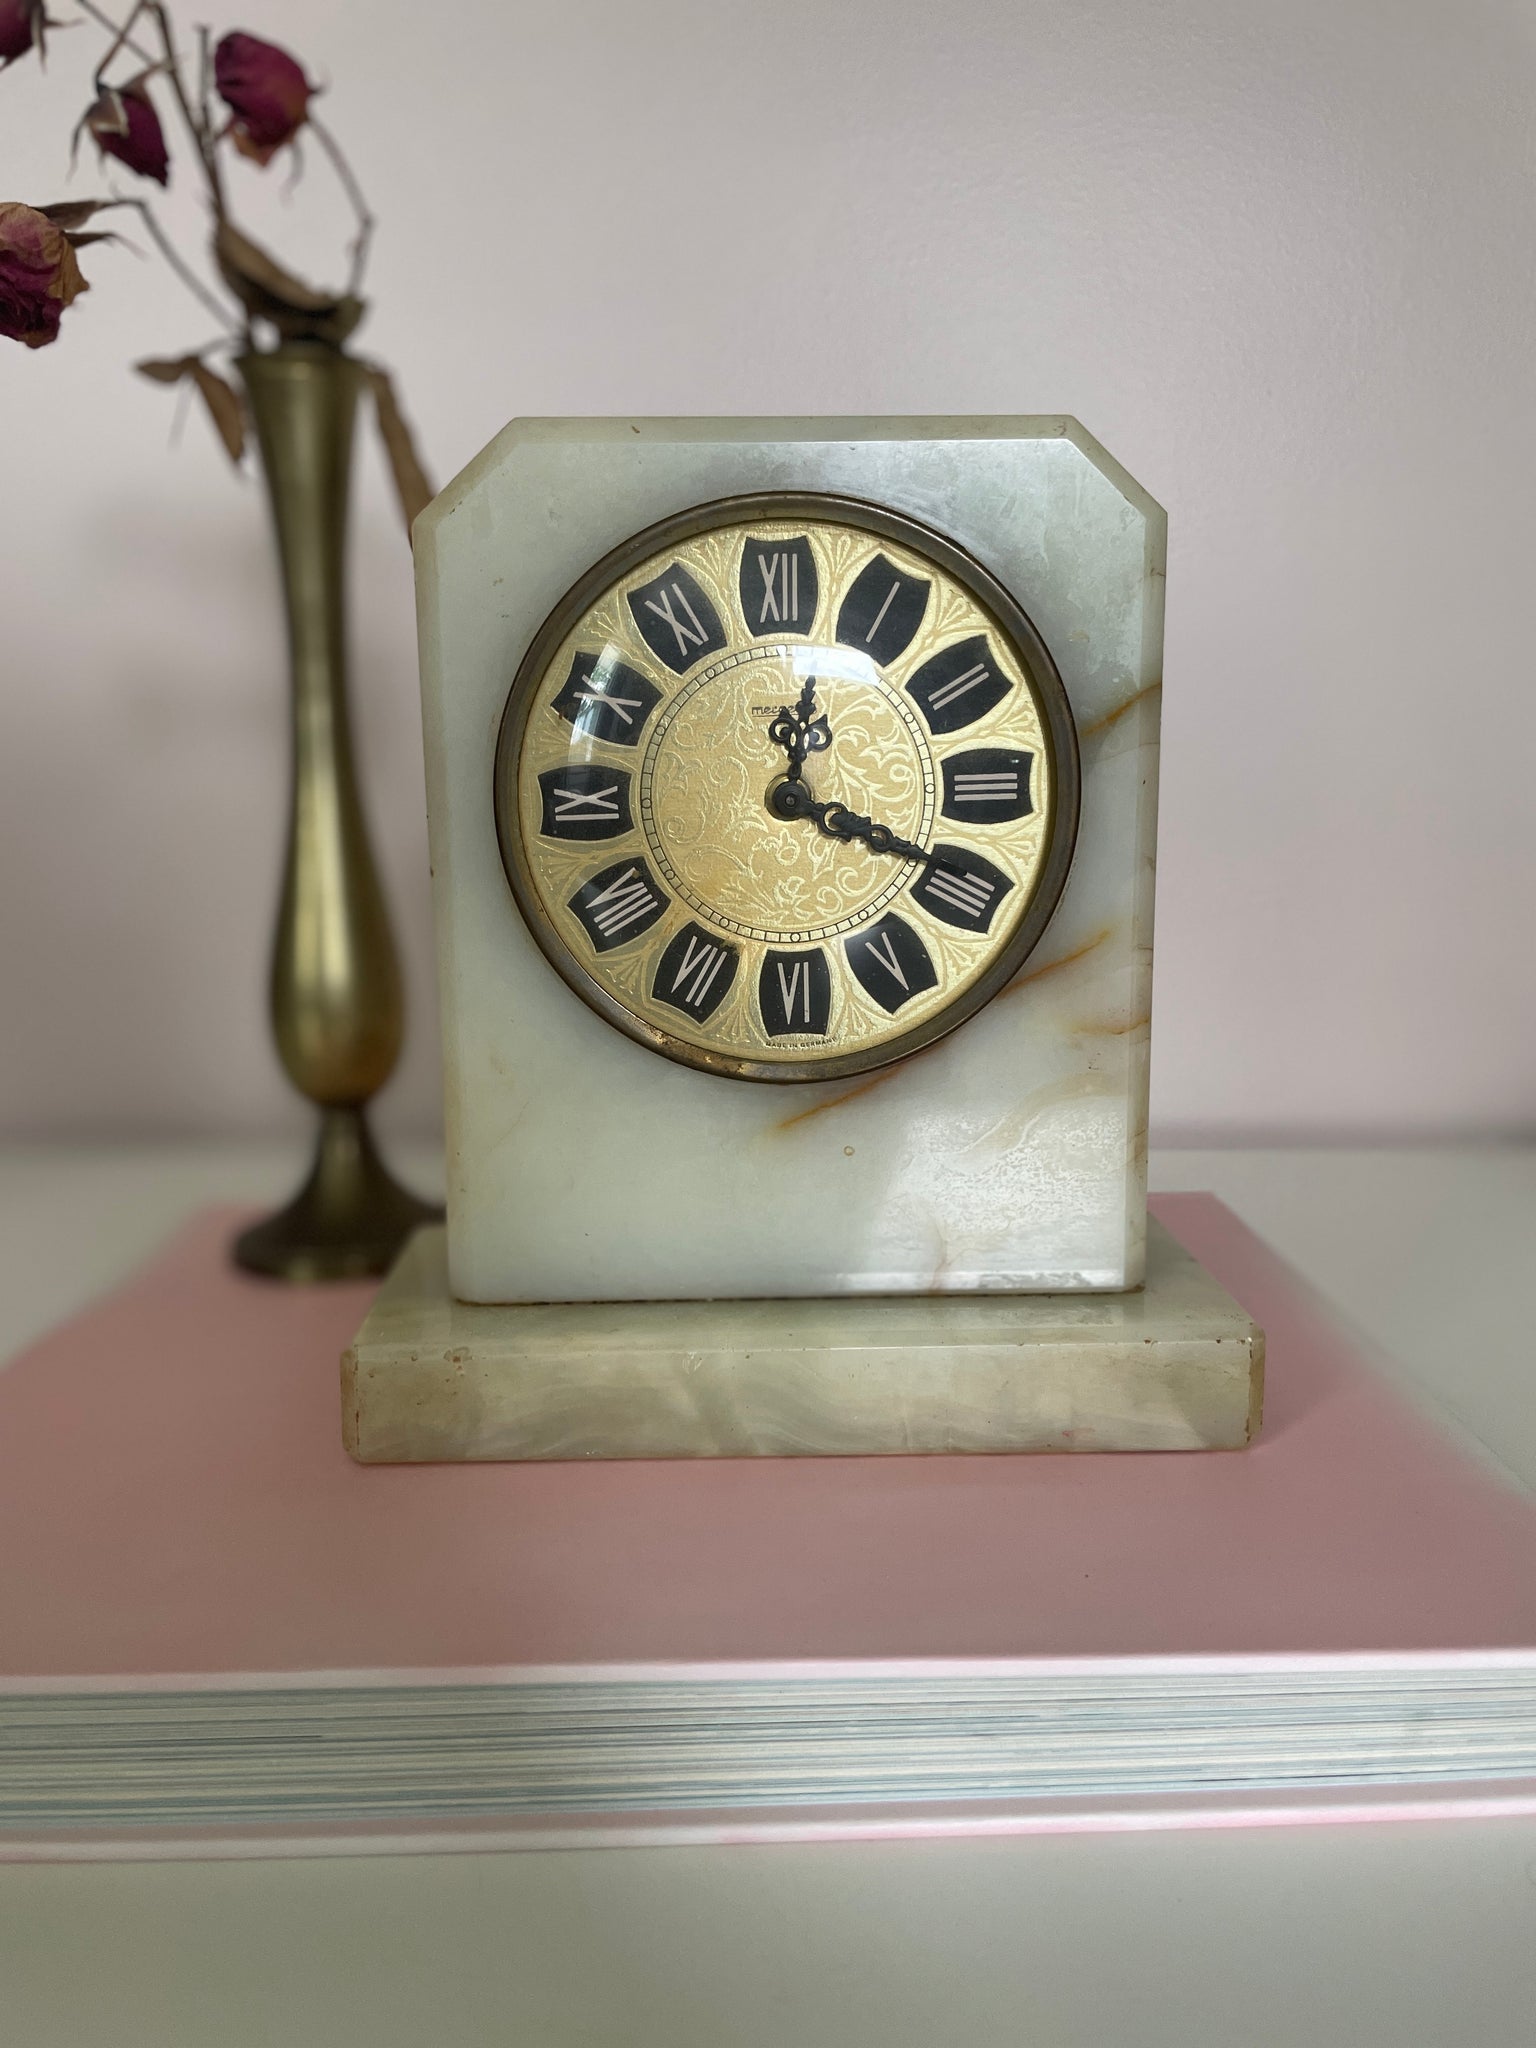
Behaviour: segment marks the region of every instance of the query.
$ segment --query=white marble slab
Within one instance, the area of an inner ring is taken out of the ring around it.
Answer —
[[[1059,1295],[493,1306],[457,1302],[448,1291],[443,1228],[422,1230],[403,1254],[342,1361],[343,1434],[349,1452],[362,1463],[717,1457],[1241,1449],[1259,1428],[1264,1335],[1219,1283],[1153,1219],[1145,1288],[1113,1296]]]
[[[476,1302],[1127,1288],[1141,1283],[1145,1221],[1145,1138],[1165,524],[1161,510],[1075,422],[1060,418],[918,420],[515,421],[432,503],[415,527],[429,808],[445,1055],[450,1271],[455,1293]],[[1018,596],[1055,654],[1077,719],[1084,765],[1082,819],[1074,868],[1049,931],[1015,983],[978,1016],[926,1052],[854,1082],[766,1086],[705,1076],[657,1057],[604,1024],[550,970],[521,921],[499,864],[490,776],[497,728],[511,679],[533,633],[575,577],[611,546],[660,517],[721,495],[775,488],[845,492],[906,511],[960,540]]]

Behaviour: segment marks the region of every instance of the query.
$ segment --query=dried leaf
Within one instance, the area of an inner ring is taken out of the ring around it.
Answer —
[[[197,356],[191,355],[176,359],[147,359],[135,366],[141,374],[161,384],[176,384],[186,380],[193,382],[232,461],[239,464],[245,447],[245,422],[243,406],[236,390]]]
[[[154,381],[166,384],[178,383],[188,375],[188,358],[173,359],[144,359],[134,366],[139,373]]]
[[[267,251],[227,222],[220,223],[214,242],[215,261],[227,285],[251,314],[268,320],[288,339],[316,339],[339,347],[355,329],[366,307],[356,296],[321,293],[283,268]]]
[[[36,209],[66,233],[84,227],[97,211],[120,204],[120,200],[89,200],[58,202]]]
[[[367,365],[366,373],[374,396],[379,427],[408,535],[416,517],[435,494],[420,462],[409,425],[402,412],[388,372],[379,365]]]
[[[220,266],[231,278],[258,290],[290,311],[316,313],[332,312],[338,302],[335,296],[318,292],[287,271],[258,244],[227,222],[220,224],[215,243],[215,253]]]
[[[238,465],[243,455],[245,442],[245,419],[240,397],[230,384],[197,358],[193,358],[190,373],[203,399],[211,419],[232,461]]]

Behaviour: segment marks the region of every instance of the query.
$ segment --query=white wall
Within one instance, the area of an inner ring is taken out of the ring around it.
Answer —
[[[1526,618],[1535,566],[1536,14],[1514,0],[1035,0],[712,0],[254,1],[237,24],[286,40],[334,84],[325,103],[381,214],[367,344],[396,366],[437,475],[446,479],[514,412],[1072,411],[1168,506],[1172,517],[1153,1106],[1160,1136],[1514,1130],[1536,1123],[1536,720]],[[279,619],[258,491],[233,481],[199,418],[168,448],[173,400],[124,365],[202,341],[208,323],[151,258],[98,248],[60,344],[36,355],[0,344],[0,1129],[37,1135],[299,1126],[265,1039],[262,990],[285,768]],[[431,1127],[436,1085],[408,556],[371,446],[359,476],[355,675],[368,780],[412,977],[413,1043],[387,1102],[396,1129]],[[28,65],[0,77],[0,197],[56,197],[95,32],[59,34],[46,80]],[[281,171],[239,176],[257,224],[318,263],[339,222],[316,155],[286,206]]]

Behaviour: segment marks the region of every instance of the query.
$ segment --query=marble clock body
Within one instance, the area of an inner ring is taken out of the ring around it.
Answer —
[[[1160,509],[1069,419],[516,421],[438,498],[416,527],[430,834],[445,1058],[450,1281],[463,1300],[508,1302],[1120,1289],[1141,1283],[1145,1232],[1145,1137],[1164,530]]]

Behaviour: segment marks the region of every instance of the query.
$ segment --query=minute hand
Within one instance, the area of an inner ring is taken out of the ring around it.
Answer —
[[[936,859],[928,850],[898,835],[887,826],[850,810],[839,802],[815,800],[805,784],[794,779],[779,785],[774,794],[774,809],[783,817],[810,817],[824,835],[847,842],[861,841],[877,853],[890,853],[905,858],[926,861]],[[936,863],[942,867],[949,865],[941,860]]]

